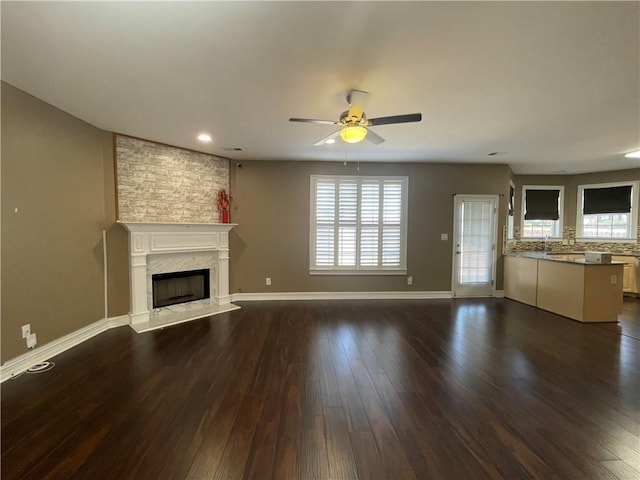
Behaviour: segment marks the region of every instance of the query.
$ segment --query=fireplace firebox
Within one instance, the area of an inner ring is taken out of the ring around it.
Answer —
[[[152,275],[153,308],[158,308],[210,298],[210,269],[202,269],[196,270],[157,274]]]

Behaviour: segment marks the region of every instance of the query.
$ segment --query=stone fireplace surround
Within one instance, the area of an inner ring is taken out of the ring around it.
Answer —
[[[236,224],[187,224],[119,222],[129,233],[130,299],[130,325],[138,333],[241,308],[231,303],[229,292],[229,248],[228,233]],[[166,273],[208,268],[210,272],[210,298],[156,309],[152,309],[152,275],[158,273]]]

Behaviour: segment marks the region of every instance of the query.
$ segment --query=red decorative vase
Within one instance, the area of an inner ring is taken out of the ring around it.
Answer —
[[[228,224],[229,222],[229,210],[227,209],[222,209],[221,212],[221,222],[225,224]]]

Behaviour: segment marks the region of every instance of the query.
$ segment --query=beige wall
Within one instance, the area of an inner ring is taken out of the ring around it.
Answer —
[[[499,229],[501,233],[506,215],[505,196],[508,192],[509,167],[502,165],[459,165],[383,163],[361,163],[359,173],[354,164],[311,162],[285,162],[243,161],[240,169],[232,161],[231,178],[231,190],[234,196],[231,212],[231,222],[240,224],[231,233],[231,292],[407,291],[451,291],[451,269],[453,217],[453,194],[500,194]],[[409,177],[408,231],[407,259],[408,275],[413,276],[413,286],[406,285],[406,276],[309,276],[309,202],[311,174],[392,175],[405,175]],[[498,264],[497,288],[502,289],[502,261],[500,257]],[[440,241],[440,233],[449,233],[449,241]],[[272,277],[271,287],[265,286],[265,277]]]
[[[128,233],[123,227],[116,223],[118,216],[117,208],[116,177],[115,135],[110,135],[103,143],[103,161],[105,205],[105,228],[107,233],[108,309],[109,318],[127,314],[130,310],[130,303],[129,266],[128,262],[129,254]]]
[[[109,164],[112,160],[111,135],[53,107],[3,82],[1,87],[2,105],[2,186],[2,288],[1,359],[3,363],[27,351],[25,340],[21,338],[21,325],[30,323],[40,346],[94,322],[104,318],[102,229],[108,229],[115,216],[113,208],[107,206],[106,199],[113,195],[113,176],[109,177]]]

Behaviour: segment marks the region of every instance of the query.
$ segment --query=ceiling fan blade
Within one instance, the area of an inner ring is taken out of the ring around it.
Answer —
[[[386,140],[385,139],[376,134],[371,130],[367,128],[367,135],[365,138],[372,143],[376,145],[378,145],[384,142]]]
[[[350,118],[355,118],[359,121],[361,119],[364,112],[364,105],[368,96],[368,92],[357,90],[351,90],[347,96],[347,101],[349,105],[348,116]]]
[[[314,146],[320,146],[326,144],[327,141],[331,139],[335,138],[339,136],[340,130],[338,130],[334,132],[318,141],[319,142],[314,143]]]
[[[323,120],[314,119],[294,118],[290,118],[289,121],[291,122],[312,123],[317,124],[332,125],[336,125],[339,123],[335,121]]]
[[[371,118],[366,121],[366,126],[373,126],[389,124],[408,123],[413,122],[417,122],[421,121],[422,117],[422,113],[413,113],[415,114],[410,114],[390,116],[385,117]]]

